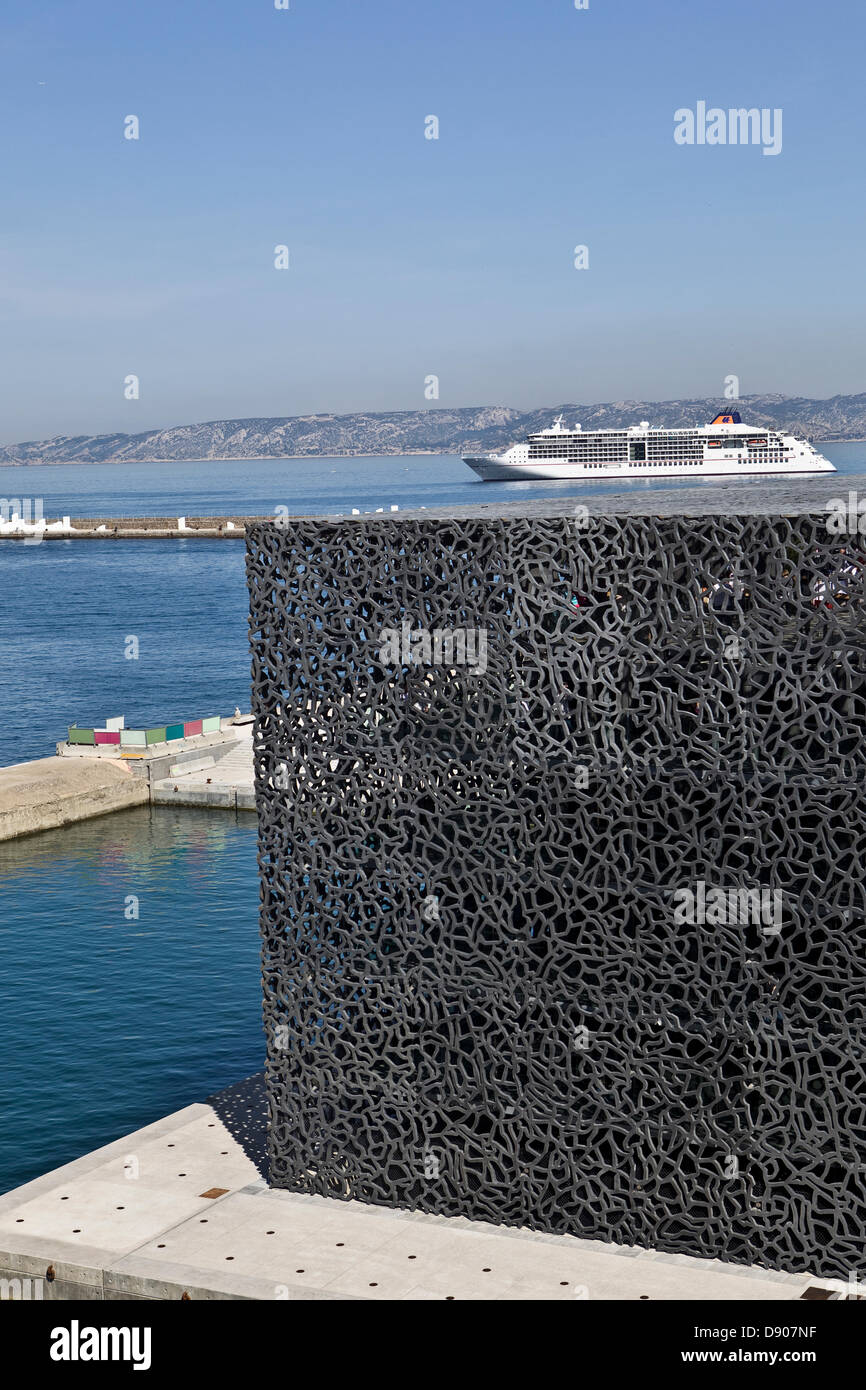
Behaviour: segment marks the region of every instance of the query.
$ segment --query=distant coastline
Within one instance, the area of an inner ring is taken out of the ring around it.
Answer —
[[[184,458],[183,463],[256,462],[271,463],[281,461],[311,462],[317,459],[360,458],[377,459],[383,457],[454,457],[451,450],[395,450],[375,455],[367,451],[351,453],[251,456],[228,455]],[[123,458],[112,458],[97,460],[78,459],[34,458],[21,461],[0,460],[0,468],[19,468],[53,466],[61,467],[82,466],[102,466],[109,467],[131,462],[147,464],[157,463],[173,463],[179,460],[162,457],[136,457],[135,459]]]
[[[622,429],[646,419],[663,428],[686,428],[713,418],[720,408],[738,408],[746,423],[807,436],[816,443],[866,443],[866,393],[820,399],[766,395],[743,396],[734,402],[708,398],[652,402],[623,401],[597,404],[560,404],[526,412],[505,406],[444,408],[394,412],[358,412],[354,414],[227,419],[127,434],[63,436],[0,446],[0,466],[137,463],[226,462],[239,460],[300,461],[323,458],[431,457],[500,450],[551,424],[557,414],[588,429]]]

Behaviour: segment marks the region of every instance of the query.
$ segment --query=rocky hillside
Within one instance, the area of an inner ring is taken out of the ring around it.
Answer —
[[[621,401],[601,404],[561,404],[529,412],[502,407],[492,407],[223,420],[141,433],[67,437],[0,446],[0,463],[11,464],[310,457],[388,455],[420,453],[455,454],[500,448],[549,425],[562,412],[567,424],[578,421],[586,428],[623,427],[647,419],[654,425],[686,426],[705,421],[733,403],[706,398],[660,402]],[[769,395],[744,397],[735,404],[747,423],[784,428],[819,440],[866,439],[866,397],[865,393],[820,400]]]

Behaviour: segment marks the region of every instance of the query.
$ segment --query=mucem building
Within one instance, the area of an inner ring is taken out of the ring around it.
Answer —
[[[593,515],[562,502],[509,510],[259,523],[248,530],[271,1184],[284,1188],[842,1278],[862,1268],[866,1216],[866,1007],[863,540],[816,515]]]

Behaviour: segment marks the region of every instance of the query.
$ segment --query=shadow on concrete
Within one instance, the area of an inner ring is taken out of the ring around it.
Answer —
[[[221,1120],[248,1157],[254,1164],[260,1176],[268,1180],[267,1133],[267,1098],[265,1086],[265,1073],[261,1071],[221,1091],[208,1097],[206,1103],[211,1105]]]

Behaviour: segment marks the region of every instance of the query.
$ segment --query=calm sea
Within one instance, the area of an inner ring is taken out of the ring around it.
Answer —
[[[249,666],[243,542],[171,541],[97,542],[54,541],[36,546],[0,540],[0,766],[49,754],[69,723],[100,726],[106,717],[124,714],[129,726],[154,725],[249,707]],[[388,458],[8,467],[0,467],[0,496],[41,499],[44,516],[97,516],[273,514],[279,505],[303,514],[460,503],[577,494],[573,483],[480,483],[457,457],[393,457]],[[866,442],[826,446],[826,453],[842,472],[866,471]],[[627,484],[629,490],[651,491],[671,485],[654,480]],[[583,492],[622,491],[625,485],[591,483]],[[125,657],[129,636],[138,637],[138,660]]]
[[[457,456],[402,456],[384,458],[292,460],[239,460],[171,463],[0,467],[0,497],[42,498],[44,516],[112,517],[154,515],[266,515],[285,505],[295,514],[350,512],[352,507],[374,509],[395,503],[403,507],[434,506],[576,494],[580,490],[571,482],[481,483]],[[866,441],[822,446],[822,451],[843,472],[861,472],[866,466]],[[594,480],[581,486],[586,493],[635,491],[694,486],[694,479],[684,479],[678,484],[654,479],[606,483]],[[726,480],[708,480],[704,485],[726,487]]]
[[[167,807],[140,808],[0,845],[0,1013],[3,1023],[2,1067],[0,1071],[0,1191],[15,1186],[257,1071],[263,1066],[257,905],[255,816]]]
[[[0,1087],[0,1190],[15,1185],[241,1078],[262,1066],[254,817],[156,807],[128,812],[0,846],[0,995],[4,1040]],[[129,724],[155,724],[249,708],[249,664],[243,543],[223,541],[54,542],[33,546],[0,540],[0,766],[48,755],[71,721],[86,726],[123,713]],[[269,514],[279,506],[306,514],[550,496],[576,492],[573,484],[479,483],[456,457],[407,458],[0,468],[0,497],[41,499],[44,516]],[[866,443],[825,446],[841,473],[866,471]],[[138,637],[138,660],[126,659],[129,636]],[[629,490],[657,490],[656,481],[629,484]],[[593,483],[585,491],[622,490]]]

